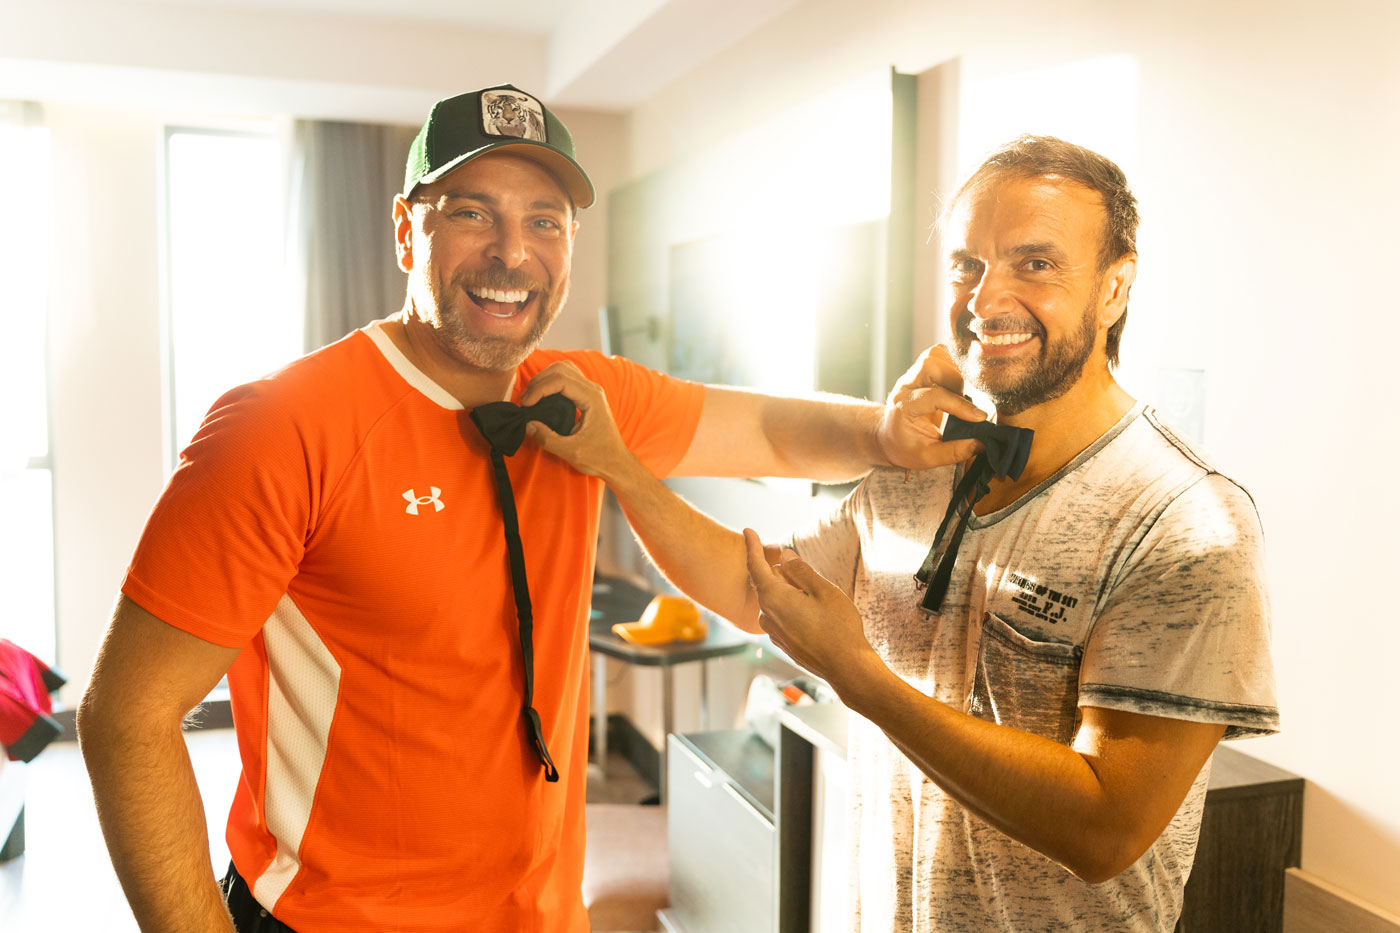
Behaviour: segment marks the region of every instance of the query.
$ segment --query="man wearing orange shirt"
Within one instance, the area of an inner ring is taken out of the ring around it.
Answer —
[[[564,125],[532,96],[502,85],[435,104],[410,153],[404,190],[393,205],[398,261],[409,277],[404,309],[217,401],[156,505],[133,559],[79,715],[79,731],[113,865],[143,930],[586,931],[589,923],[581,899],[587,723],[586,632],[602,485],[527,440],[505,464],[472,423],[495,402],[534,405],[580,376],[602,387],[623,440],[654,475],[766,475],[845,479],[892,460],[911,467],[969,457],[973,442],[932,446],[913,420],[855,400],[775,398],[678,380],[598,352],[536,349],[565,302],[578,211],[595,197]],[[209,859],[200,799],[180,732],[181,720],[227,672],[243,769],[227,827],[233,865],[221,891]],[[503,99],[527,118],[501,123]],[[504,485],[513,490],[513,504],[496,500]]]

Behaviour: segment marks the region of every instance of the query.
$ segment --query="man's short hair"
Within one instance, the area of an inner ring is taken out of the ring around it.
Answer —
[[[1104,207],[1106,221],[1098,257],[1098,272],[1102,273],[1111,263],[1128,254],[1136,252],[1136,235],[1139,219],[1136,199],[1128,186],[1125,174],[1114,162],[1091,150],[1050,136],[1022,135],[988,156],[973,174],[962,184],[948,204],[949,210],[967,193],[1003,177],[1031,178],[1053,176],[1068,180],[1100,193]],[[1127,315],[1126,305],[1124,312],[1107,332],[1106,353],[1110,366],[1117,366],[1119,346]]]

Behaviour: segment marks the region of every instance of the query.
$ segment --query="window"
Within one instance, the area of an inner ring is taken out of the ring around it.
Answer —
[[[164,250],[167,284],[170,422],[167,450],[170,465],[197,429],[211,405],[228,389],[276,370],[302,354],[304,322],[287,297],[285,253],[286,203],[284,177],[285,145],[273,131],[247,132],[172,127],[167,130],[165,151],[166,219]]]
[[[46,297],[50,238],[48,201],[50,167],[49,134],[40,121],[37,106],[0,102],[0,323],[6,336],[0,355],[0,543],[0,592],[5,592],[4,636],[45,660],[56,660],[52,461],[49,449]]]

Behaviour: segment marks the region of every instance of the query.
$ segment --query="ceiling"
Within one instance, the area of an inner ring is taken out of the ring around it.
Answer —
[[[800,0],[0,0],[0,98],[78,101],[135,107],[417,123],[431,100],[470,88],[510,81],[556,106],[618,112],[630,109],[796,4]]]
[[[159,0],[171,6],[198,8],[215,7],[278,11],[292,10],[332,15],[362,16],[383,19],[404,19],[426,24],[449,24],[471,27],[484,31],[549,36],[560,23],[563,13],[572,5],[566,0],[530,0],[508,3],[497,0]]]

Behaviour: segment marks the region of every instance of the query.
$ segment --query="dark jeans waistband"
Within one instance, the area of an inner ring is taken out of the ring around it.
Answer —
[[[220,884],[238,933],[296,933],[291,927],[278,920],[254,898],[250,889],[231,861],[227,874]]]

